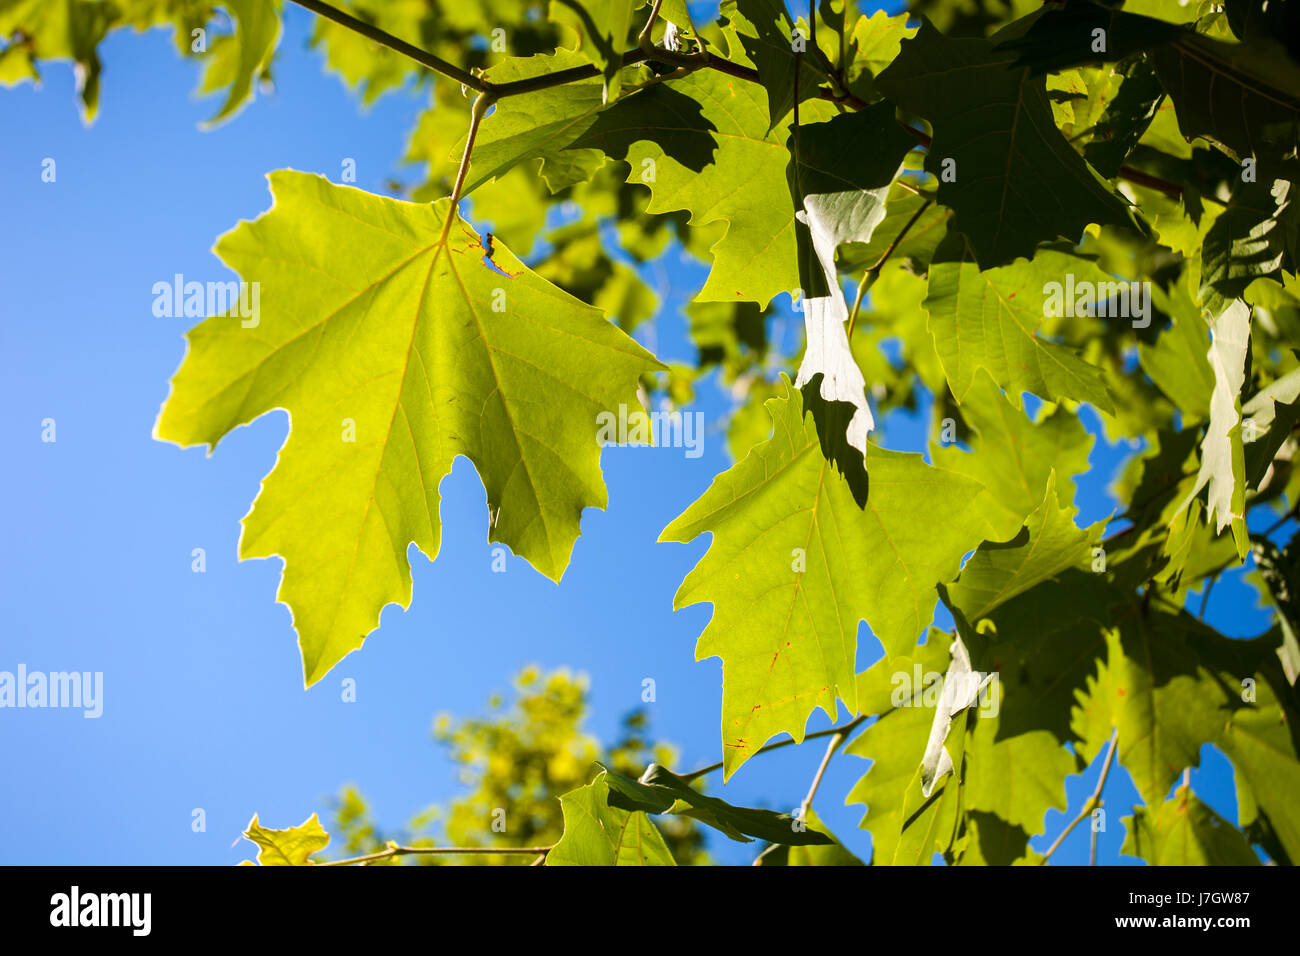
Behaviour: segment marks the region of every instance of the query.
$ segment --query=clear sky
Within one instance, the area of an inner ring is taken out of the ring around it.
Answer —
[[[681,746],[683,770],[719,759],[720,661],[694,662],[694,642],[711,614],[707,604],[672,613],[672,595],[708,543],[656,545],[657,534],[730,464],[719,425],[729,401],[717,387],[702,387],[697,407],[712,424],[699,459],[670,448],[607,449],[602,459],[611,507],[587,512],[571,566],[559,588],[516,558],[505,574],[492,573],[483,487],[464,458],[442,486],[442,551],[433,565],[413,551],[414,599],[410,612],[390,606],[366,645],[306,693],[288,610],[275,602],[279,560],[236,562],[239,524],[287,433],[285,413],[273,413],[230,435],[213,456],[153,441],[151,431],[193,320],[154,317],[152,286],[178,273],[201,282],[232,278],[209,250],[217,236],[270,204],[264,173],[284,166],[319,172],[337,181],[344,158],[356,159],[359,186],[381,193],[388,178],[416,178],[397,161],[424,100],[409,90],[388,95],[367,112],[306,46],[311,16],[290,5],[275,73],[278,88],[216,131],[199,131],[217,103],[194,98],[198,67],[179,58],[166,31],[114,33],[105,45],[100,116],[88,129],[80,120],[70,65],[47,65],[44,88],[0,89],[0,284],[0,490],[10,506],[0,510],[0,670],[103,671],[103,716],[91,721],[75,710],[0,710],[0,863],[234,863],[249,856],[249,844],[232,845],[255,811],[269,827],[300,823],[349,781],[364,789],[382,826],[397,827],[418,809],[459,792],[454,770],[429,735],[433,714],[476,715],[523,665],[570,666],[591,676],[591,732],[611,741],[621,715],[639,705],[643,677],[657,680],[652,732]],[[734,803],[794,808],[804,793],[824,749],[817,741],[750,761],[718,794]],[[864,808],[838,804],[867,764],[840,754],[820,790],[816,810],[850,848],[866,857],[870,838],[856,827]],[[695,360],[679,309],[705,275],[668,251],[669,289],[655,344],[664,359]],[[1235,637],[1263,631],[1269,620],[1237,575],[1215,588],[1206,619]],[[1090,472],[1079,480],[1080,522],[1104,518],[1114,510],[1106,489],[1124,453],[1098,440]],[[1230,767],[1208,747],[1193,788],[1219,812],[1236,820]],[[1112,823],[1100,840],[1102,862],[1117,862],[1124,834],[1118,820],[1138,798],[1122,771],[1106,788]],[[924,417],[892,416],[884,429],[888,447],[922,451]],[[1066,782],[1072,816],[1096,782],[1096,767]],[[1087,860],[1087,827],[1079,827],[1055,858],[1059,863]],[[749,862],[754,851],[719,837],[711,846],[724,862]],[[863,624],[858,669],[871,664],[877,647]],[[1042,850],[1069,818],[1051,812]],[[342,679],[356,679],[358,702],[341,701]],[[190,570],[194,548],[206,549],[206,574]],[[207,832],[191,832],[193,809],[206,811]],[[56,421],[57,442],[40,441],[46,418]],[[56,160],[56,182],[40,178],[45,158]],[[809,730],[831,725],[819,714]]]

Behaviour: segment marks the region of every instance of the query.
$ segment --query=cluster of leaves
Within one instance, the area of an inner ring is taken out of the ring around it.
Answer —
[[[647,763],[672,764],[677,758],[673,746],[647,740],[648,718],[641,709],[624,716],[620,737],[605,749],[582,727],[587,710],[587,679],[562,670],[546,673],[528,667],[515,678],[513,701],[494,694],[485,716],[458,720],[444,714],[435,721],[433,734],[459,772],[459,780],[467,791],[446,803],[422,809],[400,832],[384,831],[373,822],[368,802],[356,787],[348,786],[336,798],[329,835],[331,851],[339,860],[374,855],[394,844],[418,849],[552,846],[564,833],[561,804],[554,795],[582,789],[588,782],[594,762],[599,759],[614,772],[635,776]],[[698,865],[709,863],[700,829],[690,817],[666,817],[659,829],[672,858],[683,864]],[[530,855],[411,853],[380,858],[372,865],[445,865],[515,865],[533,862]],[[316,827],[310,821],[283,834]],[[249,835],[267,831],[253,823]],[[275,836],[275,843],[282,844],[291,837]],[[310,862],[325,862],[323,854]]]
[[[244,524],[241,556],[285,558],[281,599],[292,608],[309,685],[363,641],[386,603],[410,603],[409,543],[437,555],[439,483],[458,454],[472,460],[486,488],[490,534],[557,581],[569,562],[583,507],[604,505],[595,416],[652,391],[686,402],[701,375],[718,373],[740,401],[729,434],[737,462],[662,533],[665,541],[713,540],[675,600],[714,605],[696,654],[723,659],[721,746],[728,777],[782,733],[800,742],[815,709],[854,716],[847,752],[873,761],[848,799],[866,805],[875,863],[1030,863],[1048,810],[1065,810],[1064,780],[1110,747],[1141,793],[1126,847],[1151,862],[1295,861],[1300,854],[1297,590],[1300,544],[1274,539],[1300,502],[1294,431],[1300,417],[1300,208],[1296,202],[1300,108],[1299,4],[1257,2],[925,0],[912,15],[859,14],[850,0],[824,0],[795,21],[777,0],[724,0],[717,21],[698,25],[679,1],[554,0],[549,4],[356,1],[349,8],[361,22],[462,67],[437,80],[341,18],[322,19],[315,35],[331,66],[368,99],[405,82],[430,83],[431,104],[407,150],[428,168],[411,205],[291,172],[272,173],[273,208],[219,240],[217,255],[264,291],[257,335],[228,315],[199,324],[156,428],[159,438],[208,447],[275,407],[289,409],[294,429]],[[682,815],[781,847],[766,862],[842,862],[823,830],[706,798],[657,763],[636,780],[611,768],[561,798],[564,829],[547,862],[670,863],[673,857],[649,815]],[[674,242],[710,267],[685,313],[700,353],[696,367],[666,367],[628,336],[659,304],[631,264],[654,261]],[[43,22],[29,3],[0,0],[1,68],[11,80],[43,55],[89,61],[103,30]],[[1190,594],[1248,563],[1277,624],[1254,639],[1222,636],[1185,609]],[[1097,526],[1079,527],[1073,495],[1094,441],[1077,416],[1088,405],[1108,438],[1137,446],[1112,489],[1124,512]],[[1234,827],[1175,784],[1211,744],[1233,762],[1239,810]],[[869,441],[878,417],[931,402],[930,460]],[[806,328],[802,355],[780,355],[768,324],[781,295],[798,300]],[[108,25],[153,23],[131,4],[67,3],[113,13]],[[998,707],[976,712],[962,681],[978,671]],[[858,673],[860,624],[865,621],[884,656]],[[914,672],[947,674],[942,697],[897,679]],[[1151,310],[1108,311],[1128,289],[1149,291]],[[481,237],[459,214],[465,195],[496,238]],[[956,622],[952,633],[931,627],[940,599]],[[356,424],[356,443],[339,443],[342,416]],[[242,56],[230,95],[246,88]]]
[[[11,86],[21,82],[41,80],[37,61],[72,60],[75,65],[83,116],[89,121],[97,114],[102,66],[97,47],[111,31],[127,27],[141,31],[160,26],[173,26],[177,52],[199,59],[204,71],[198,92],[206,95],[226,91],[220,107],[210,124],[219,123],[234,115],[254,94],[257,84],[270,81],[271,60],[280,36],[279,3],[266,0],[105,0],[5,0],[0,3],[0,85]]]

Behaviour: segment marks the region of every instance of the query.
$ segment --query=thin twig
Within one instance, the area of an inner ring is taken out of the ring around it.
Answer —
[[[1149,174],[1128,165],[1123,165],[1119,172],[1120,177],[1132,183],[1156,190],[1173,199],[1181,199],[1184,188],[1180,185]],[[1206,196],[1202,198],[1213,200],[1213,196]]]
[[[493,93],[483,92],[475,99],[471,113],[471,122],[457,175],[450,198],[450,205],[439,242],[445,241],[454,217],[458,216],[457,205],[461,197],[462,191],[470,163],[471,155],[479,125],[496,98]]]
[[[1077,824],[1102,805],[1101,795],[1108,777],[1116,749],[1118,739],[1117,732],[1113,728],[1109,746],[1098,783],[1091,796],[1085,803],[1079,814],[1075,817],[1050,847],[1039,861],[1040,865],[1044,865]]]
[[[1274,522],[1266,529],[1258,534],[1263,537],[1267,537],[1283,526],[1286,522],[1295,518],[1300,514],[1300,497],[1298,497],[1296,504],[1289,508],[1285,514]]]
[[[357,857],[321,863],[317,866],[343,866],[369,863],[382,859],[408,855],[536,855],[543,861],[553,847],[457,847],[453,848],[433,847],[409,847],[390,843],[385,850]]]
[[[1207,580],[1200,604],[1198,619],[1204,621],[1205,615],[1210,594],[1218,578],[1213,576]]]
[[[492,84],[432,54],[347,13],[318,0],[291,0],[299,5],[319,15],[335,22],[403,55],[426,67],[449,77],[478,92],[485,92]]]
[[[865,273],[859,285],[853,306],[848,319],[847,336],[851,337],[864,295],[875,282],[884,266],[910,230],[931,203],[928,198],[914,213],[878,259]]]
[[[800,819],[806,821],[808,812],[824,775],[833,756],[836,751],[846,738],[845,732],[835,733],[832,738],[811,783],[809,790],[801,804]]]
[[[821,49],[817,42],[816,33],[817,18],[816,11],[816,0],[809,0],[809,26],[810,34],[809,43],[812,47],[815,58],[819,61],[828,80],[833,86],[833,97],[837,102],[843,99],[847,95],[847,91],[840,75],[835,66]],[[844,30],[840,30],[840,35],[842,45]]]
[[[805,741],[842,733],[846,735],[867,719],[868,715],[862,714],[844,725],[808,734],[804,737]],[[681,776],[685,780],[690,781],[723,768],[724,763],[720,761]],[[754,756],[792,745],[796,743],[793,737],[770,745],[765,746],[756,751]]]
[[[1181,185],[1144,172],[1124,164],[1119,171],[1119,178],[1149,188],[1159,191],[1171,198],[1180,199],[1184,190]],[[917,140],[919,144],[928,149],[933,139],[923,131],[906,124],[902,124],[905,130]]]
[[[662,0],[654,0],[645,24],[638,37],[638,46],[648,56],[653,52],[652,37],[653,26],[659,15]]]
[[[865,294],[878,276],[878,272],[873,273],[872,269],[868,269],[859,283],[854,302],[847,321],[846,337],[851,338],[859,311]]]
[[[444,75],[479,93],[491,93],[499,99],[601,76],[601,71],[594,65],[586,65],[501,84],[495,84],[368,23],[318,0],[291,0],[300,6],[337,23],[409,58],[427,68]],[[761,85],[762,80],[756,69],[737,64],[703,50],[692,53],[684,53],[652,47],[653,55],[642,49],[626,52],[622,58],[622,66],[634,65],[652,59],[685,68],[685,72],[706,68]],[[818,88],[817,97],[860,110],[871,105],[849,91],[837,77],[837,70],[825,61],[825,55],[813,42],[815,53],[829,69],[827,79],[840,90]],[[1173,198],[1180,198],[1183,192],[1181,185],[1124,165],[1119,172],[1119,178],[1159,191]],[[931,140],[929,135],[907,124],[901,124],[922,146],[929,147]]]
[[[504,83],[491,85],[491,89],[499,99],[547,89],[552,87],[602,76],[600,71],[593,63],[562,70]],[[644,62],[649,58],[644,51],[639,49],[626,52],[621,59],[624,67]]]

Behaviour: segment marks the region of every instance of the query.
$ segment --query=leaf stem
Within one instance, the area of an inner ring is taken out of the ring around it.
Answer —
[[[1290,520],[1295,519],[1300,513],[1300,498],[1297,498],[1297,502],[1293,505],[1278,519],[1258,535],[1267,538]]]
[[[836,103],[843,101],[848,95],[847,89],[842,77],[841,69],[837,69],[817,43],[816,31],[817,25],[816,0],[809,0],[809,28],[810,34],[809,43],[827,78],[834,88],[831,92]],[[845,41],[843,28],[839,32],[842,50]]]
[[[1211,592],[1218,578],[1216,577],[1209,578],[1206,582],[1205,589],[1200,604],[1198,619],[1204,621],[1208,603]]]
[[[846,738],[846,732],[842,731],[835,734],[832,738],[811,783],[809,790],[801,804],[800,818],[806,822],[808,812],[833,755]]]
[[[1183,187],[1178,184],[1144,172],[1128,165],[1120,167],[1119,176],[1127,181],[1156,190],[1173,199],[1182,199]],[[1204,197],[1212,199],[1214,197]]]
[[[497,98],[493,92],[481,92],[475,100],[471,112],[471,122],[457,175],[450,198],[450,207],[438,242],[445,242],[453,219],[459,215],[457,207],[465,181],[477,132],[483,118]]]
[[[863,714],[843,725],[808,734],[804,737],[804,741],[840,734],[847,735],[867,719],[868,715]],[[684,780],[689,781],[723,768],[724,762],[720,761],[681,776]],[[755,756],[798,743],[792,738],[762,747],[753,755]]]
[[[1058,837],[1039,861],[1039,865],[1046,865],[1048,860],[1078,823],[1102,805],[1101,795],[1107,780],[1116,750],[1118,738],[1116,729],[1112,729],[1109,746],[1098,783],[1091,796],[1085,803],[1079,813]]]
[[[851,338],[858,313],[865,294],[877,279],[883,267],[913,226],[931,203],[928,198],[915,212],[875,263],[865,272],[862,280],[859,284],[854,303],[848,319],[847,337]]]
[[[389,48],[436,72],[444,75],[481,94],[490,93],[500,99],[600,76],[600,70],[593,64],[501,84],[494,84],[404,40],[319,0],[291,0],[296,4]],[[762,81],[756,69],[737,64],[705,51],[685,53],[651,47],[652,54],[643,47],[623,54],[623,66],[634,65],[651,59],[677,65],[689,72],[702,68],[709,68],[731,76],[761,85]],[[1119,178],[1157,190],[1172,198],[1180,198],[1184,189],[1181,185],[1124,165],[1119,171]],[[817,89],[818,97],[861,110],[871,105],[846,89],[832,66],[827,79],[841,89]],[[924,147],[930,146],[931,136],[907,124],[902,124]],[[829,66],[813,36],[814,50],[825,66]],[[646,27],[653,23],[658,8],[657,4]],[[815,32],[815,16],[810,19],[810,31]]]
[[[567,68],[563,70],[500,84],[489,84],[498,99],[534,92],[569,83],[598,77],[602,74],[594,64]],[[621,62],[624,67],[644,62],[650,58],[644,51],[637,49],[624,54]]]
[[[399,53],[430,69],[447,76],[480,93],[489,89],[492,84],[432,54],[347,13],[318,0],[291,0],[299,5]]]
[[[320,866],[344,866],[370,863],[382,859],[408,855],[515,855],[538,856],[538,861],[544,861],[553,846],[539,847],[449,847],[413,847],[403,846],[390,842],[385,850],[357,857],[314,864]]]
[[[646,21],[638,36],[638,47],[649,57],[653,51],[652,33],[653,26],[658,17],[663,0],[654,0]]]

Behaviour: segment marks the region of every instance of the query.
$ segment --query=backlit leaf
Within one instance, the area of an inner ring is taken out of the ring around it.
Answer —
[[[291,415],[291,433],[242,528],[240,558],[281,556],[286,564],[278,598],[290,607],[302,650],[305,682],[312,685],[377,627],[381,608],[390,603],[409,604],[412,586],[407,551],[412,541],[429,557],[437,556],[440,537],[438,486],[459,454],[473,461],[487,490],[490,541],[502,541],[548,576],[558,581],[573,549],[582,509],[607,503],[599,466],[597,415],[626,406],[638,410],[637,377],[658,363],[594,310],[535,276],[499,243],[491,266],[479,237],[442,202],[430,207],[389,200],[302,173],[283,171],[271,175],[273,209],[225,235],[216,253],[260,293],[260,311],[247,319],[236,311],[206,320],[189,334],[189,351],[156,424],[157,437],[184,445],[215,445],[234,428],[279,407]]]

